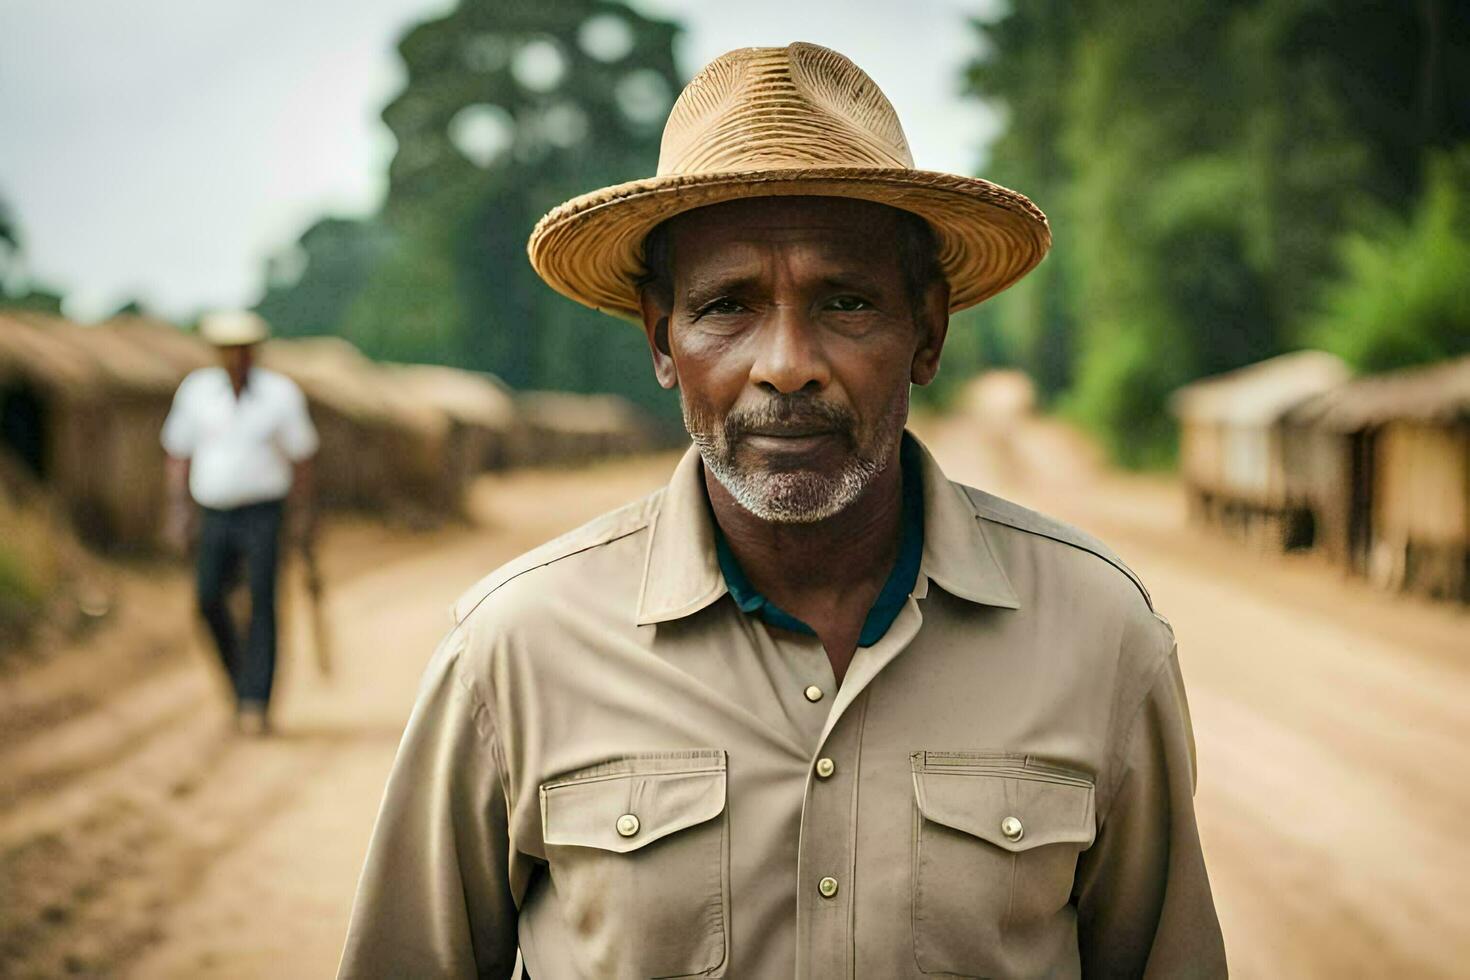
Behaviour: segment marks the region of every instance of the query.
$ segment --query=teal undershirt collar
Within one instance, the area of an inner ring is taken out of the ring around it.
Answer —
[[[900,549],[892,570],[865,619],[858,641],[860,647],[871,647],[885,635],[897,617],[913,590],[921,563],[924,539],[923,489],[921,459],[906,434],[901,444],[900,457],[903,479]],[[815,636],[815,632],[808,624],[781,609],[755,589],[741,568],[716,522],[714,528],[717,559],[730,595],[743,612],[756,614],[768,625],[804,635]]]

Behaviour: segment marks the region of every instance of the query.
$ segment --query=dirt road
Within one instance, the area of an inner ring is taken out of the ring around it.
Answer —
[[[1201,830],[1234,975],[1245,977],[1375,978],[1464,976],[1470,957],[1470,838],[1465,829],[1470,797],[1470,615],[1462,609],[1382,594],[1307,557],[1259,556],[1242,546],[1187,527],[1183,494],[1172,480],[1118,475],[1101,469],[1087,446],[1065,427],[1019,414],[1000,391],[976,390],[965,425],[949,422],[930,434],[930,443],[952,477],[990,490],[1083,527],[1112,545],[1148,585],[1157,606],[1174,624],[1191,703],[1200,771],[1197,799]]]
[[[358,526],[333,526],[322,548],[337,667],[327,682],[311,666],[302,595],[297,587],[282,618],[290,627],[277,691],[278,737],[246,742],[231,735],[220,679],[199,630],[191,630],[188,581],[180,571],[153,569],[123,577],[111,623],[33,666],[0,678],[0,977],[110,976],[161,977],[315,978],[333,975],[374,812],[425,661],[449,624],[448,604],[472,582],[516,554],[664,482],[675,460],[666,458],[576,472],[529,473],[481,482],[472,501],[478,526],[419,535]]]
[[[128,583],[113,627],[0,686],[0,975],[129,975],[139,977],[322,977],[333,971],[373,813],[423,663],[447,624],[447,603],[482,573],[541,540],[662,482],[673,462],[664,458],[576,472],[524,474],[484,481],[473,504],[480,526],[415,537],[363,528],[337,528],[325,550],[340,670],[325,684],[298,655],[281,678],[278,738],[245,743],[229,736],[211,670],[197,636],[181,643],[177,623],[188,622],[187,592],[177,574]],[[969,415],[923,428],[950,474],[1077,523],[1112,543],[1146,581],[1179,634],[1202,766],[1197,803],[1235,975],[1250,977],[1453,976],[1470,956],[1463,909],[1470,907],[1470,850],[1461,815],[1469,811],[1470,617],[1457,610],[1380,595],[1309,561],[1261,560],[1236,545],[1184,528],[1182,499],[1169,481],[1108,474],[1066,428],[1029,418],[1000,389],[978,394]],[[304,652],[304,616],[290,613],[295,648]]]

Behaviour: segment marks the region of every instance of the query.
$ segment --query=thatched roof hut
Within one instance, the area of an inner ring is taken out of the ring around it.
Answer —
[[[1439,364],[1360,378],[1315,397],[1292,410],[1285,421],[1286,437],[1303,482],[1309,485],[1325,551],[1384,586],[1470,600],[1470,356]]]
[[[273,340],[263,345],[260,362],[296,380],[309,400],[323,443],[316,462],[322,496],[332,506],[389,510],[424,519],[461,513],[463,485],[460,468],[448,460],[451,424],[442,412],[420,401],[394,383],[392,373],[362,355],[353,345],[339,338],[323,337],[294,340]]]
[[[1301,405],[1291,412],[1292,422],[1348,433],[1385,423],[1410,421],[1430,425],[1450,425],[1470,423],[1470,355],[1424,367],[1365,376],[1335,387]]]
[[[516,464],[535,465],[561,465],[590,459],[648,451],[658,445],[658,432],[648,416],[627,400],[613,395],[577,395],[560,392],[534,391],[520,394],[517,401],[524,423],[522,444],[514,454]]]
[[[218,357],[213,348],[194,333],[184,331],[165,321],[150,317],[134,315],[119,315],[98,326],[124,339],[130,344],[161,361],[182,376],[193,370],[218,363]]]
[[[1271,548],[1305,543],[1299,522],[1305,502],[1305,489],[1296,482],[1279,422],[1293,407],[1346,381],[1350,373],[1344,362],[1329,353],[1309,350],[1286,354],[1184,386],[1174,393],[1170,406],[1180,423],[1180,466],[1195,516],[1210,523],[1217,523]]]
[[[53,494],[83,536],[97,545],[147,549],[156,538],[164,493],[159,433],[178,385],[189,371],[216,362],[214,350],[196,337],[163,323],[133,316],[90,327],[42,314],[0,312],[0,446],[21,461]],[[441,515],[459,511],[464,469],[446,459],[451,423],[444,413],[397,386],[392,373],[367,360],[342,341],[272,341],[261,357],[301,383],[324,441],[317,463],[319,493],[328,506]]]
[[[365,509],[433,520],[460,512],[467,480],[484,469],[515,465],[566,462],[649,448],[655,432],[641,413],[617,397],[535,393],[520,401],[493,377],[440,366],[376,364],[344,340],[327,337],[271,341],[262,346],[260,362],[294,379],[302,388],[323,441],[316,463],[318,493],[326,506]],[[156,537],[163,496],[160,431],[179,383],[189,371],[216,363],[217,352],[194,335],[145,317],[122,317],[88,328],[54,316],[0,312],[0,445],[50,487],[85,537],[99,544],[148,547]]]
[[[150,540],[156,531],[161,493],[159,433],[181,373],[107,329],[83,327],[60,318],[0,313],[0,438],[47,485],[54,488],[59,502],[83,537],[98,543],[134,544]]]
[[[75,385],[79,389],[89,388],[171,393],[182,374],[115,332],[103,327],[86,327],[61,318],[39,313],[0,310],[0,376],[25,376],[36,382],[57,388]]]
[[[1344,383],[1351,374],[1341,359],[1321,351],[1301,351],[1280,356],[1183,386],[1175,392],[1169,405],[1181,424],[1181,465],[1187,480],[1205,490],[1270,506],[1282,503],[1287,493],[1279,446],[1271,432],[1286,412],[1310,398]]]
[[[396,386],[416,400],[441,412],[450,422],[451,456],[468,476],[482,471],[503,469],[511,465],[513,452],[520,441],[523,424],[514,396],[507,386],[491,375],[432,365],[384,365]]]

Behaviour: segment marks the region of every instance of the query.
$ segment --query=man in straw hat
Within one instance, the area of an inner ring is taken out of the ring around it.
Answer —
[[[838,53],[809,44],[729,52],[708,66],[684,89],[665,128],[658,176],[580,196],[546,215],[530,237],[530,261],[558,292],[643,326],[659,383],[678,390],[694,445],[664,490],[577,530],[489,575],[455,605],[455,625],[432,661],[390,779],[357,898],[342,976],[510,976],[519,951],[529,976],[541,978],[1224,976],[1224,953],[1194,821],[1192,740],[1172,632],[1134,575],[1101,544],[1059,523],[948,479],[905,427],[909,387],[935,377],[950,313],[998,293],[1039,263],[1051,240],[1044,215],[1020,194],[981,180],[915,170],[895,113],[874,82]]]
[[[290,495],[297,536],[309,535],[313,512],[310,502],[310,463],[319,443],[302,391],[289,378],[254,364],[255,348],[269,336],[268,325],[250,312],[217,312],[202,318],[199,333],[218,349],[223,364],[190,372],[179,387],[160,436],[167,455],[169,501],[165,535],[178,550],[185,549],[198,513],[197,589],[199,606],[235,693],[238,729],[247,734],[265,734],[276,659],[276,589],[283,518]],[[226,599],[242,566],[250,591],[250,619],[242,638]]]

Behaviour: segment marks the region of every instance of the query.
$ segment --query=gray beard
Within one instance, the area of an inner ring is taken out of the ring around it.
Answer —
[[[739,467],[735,459],[735,440],[725,427],[691,409],[681,390],[680,396],[685,425],[707,468],[738,504],[764,522],[779,524],[807,524],[822,521],[839,513],[858,499],[888,466],[907,419],[908,393],[906,389],[879,421],[869,438],[863,440],[836,473],[813,470],[771,470]]]

